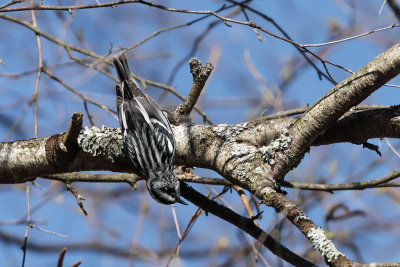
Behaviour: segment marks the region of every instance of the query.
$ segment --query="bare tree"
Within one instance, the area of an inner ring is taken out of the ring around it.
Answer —
[[[399,262],[375,263],[381,260],[378,243],[384,243],[388,254],[397,252],[399,213],[396,208],[399,197],[395,180],[399,177],[396,139],[400,137],[398,98],[392,98],[396,106],[381,105],[384,101],[368,98],[374,92],[399,87],[394,79],[400,72],[400,45],[397,38],[399,9],[397,1],[386,1],[381,5],[367,1],[338,1],[328,4],[343,11],[341,19],[348,18],[348,23],[332,18],[328,26],[308,34],[291,36],[293,20],[307,28],[315,21],[303,14],[296,16],[296,3],[288,13],[294,20],[277,19],[280,8],[290,9],[287,3],[258,3],[251,1],[235,1],[191,3],[172,2],[163,4],[133,0],[107,2],[83,1],[65,5],[31,1],[9,1],[0,7],[1,34],[4,41],[0,59],[6,72],[1,73],[2,96],[0,118],[3,141],[0,145],[0,180],[5,212],[0,218],[0,241],[20,245],[23,252],[15,260],[10,254],[3,263],[29,265],[49,259],[25,257],[31,252],[40,255],[53,251],[52,260],[62,267],[66,258],[75,266],[84,261],[95,264],[133,264],[138,261],[156,265],[178,265],[179,261],[215,265],[284,265],[283,261],[296,266],[316,266],[323,262],[331,266],[348,266],[365,264],[369,266],[400,266]],[[133,61],[133,74],[155,101],[167,109],[176,141],[175,173],[182,182],[181,194],[191,206],[163,206],[150,199],[142,181],[123,149],[121,133],[117,126],[115,106],[115,78],[111,57],[123,52]],[[371,46],[381,51],[361,58],[353,43],[360,41],[368,37]],[[306,72],[311,72],[309,82],[330,90],[299,88]],[[318,12],[327,12],[316,2],[306,10],[319,19]],[[327,145],[347,143],[342,152],[334,152]],[[334,58],[339,46],[347,60]],[[289,52],[292,56],[283,60],[276,55]],[[390,201],[378,200],[379,189]],[[375,138],[386,142],[377,145],[368,140]],[[18,204],[23,198],[28,206],[22,210]],[[265,70],[269,70],[275,78],[266,79]],[[386,240],[378,235],[381,231],[391,236]],[[371,235],[369,244],[359,236]],[[356,202],[365,200],[373,202],[364,206]],[[73,210],[75,205],[70,196],[76,199],[79,211]],[[312,105],[301,105],[304,97]],[[207,58],[204,65],[195,57]],[[240,234],[236,241],[233,233],[238,229]],[[48,239],[49,235],[56,236],[56,243]],[[356,65],[363,66],[356,71],[350,70]],[[375,14],[375,21],[369,22],[371,14]],[[242,57],[236,58],[238,46]],[[305,45],[304,39],[314,40]],[[224,227],[229,222],[229,233]]]

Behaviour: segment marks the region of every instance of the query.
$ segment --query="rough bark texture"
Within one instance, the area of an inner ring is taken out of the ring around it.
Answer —
[[[297,118],[282,118],[273,120],[258,120],[236,125],[228,125],[224,124],[211,126],[184,124],[173,127],[177,145],[176,164],[180,165],[207,168],[213,169],[229,180],[246,188],[254,190],[253,186],[257,186],[257,182],[252,186],[251,180],[263,179],[262,172],[269,168],[275,159],[268,149],[269,144],[294,122]],[[129,160],[122,153],[122,137],[119,129],[101,128],[84,128],[80,133],[74,153],[66,153],[60,147],[66,132],[42,138],[3,143],[0,143],[0,183],[20,183],[40,177],[58,173],[63,173],[76,171],[105,170],[120,172],[136,172]],[[323,145],[342,142],[348,142],[360,144],[371,138],[379,138],[383,137],[400,138],[400,106],[394,106],[389,108],[350,112],[333,125],[311,145]]]
[[[400,73],[400,44],[397,44],[379,55],[359,70],[338,84],[334,87],[318,101],[290,127],[290,137],[292,137],[292,143],[289,149],[276,154],[277,159],[277,165],[272,172],[267,174],[273,177],[274,180],[283,179],[286,173],[298,165],[303,155],[317,138],[327,131],[327,129],[354,106],[359,104],[373,92]]]

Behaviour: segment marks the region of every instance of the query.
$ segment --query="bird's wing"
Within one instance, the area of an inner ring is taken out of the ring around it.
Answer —
[[[132,160],[141,173],[146,174],[151,170],[156,171],[158,170],[163,171],[166,167],[171,168],[175,153],[175,144],[171,128],[167,119],[159,107],[146,96],[132,77],[124,54],[114,58],[113,62],[120,80],[120,84],[117,88],[117,104],[120,124],[124,138],[125,147],[128,150]]]
[[[172,165],[175,153],[175,148],[174,139],[171,131],[169,131],[169,125],[166,125],[150,115],[142,104],[136,97],[128,101],[124,101],[120,107],[120,111],[119,115],[125,146],[131,156],[131,158],[135,165],[143,174],[147,174],[150,170],[155,171],[163,171],[167,167]]]

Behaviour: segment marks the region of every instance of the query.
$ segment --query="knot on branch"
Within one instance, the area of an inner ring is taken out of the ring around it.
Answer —
[[[72,115],[71,119],[71,123],[70,121],[69,127],[63,138],[62,143],[67,149],[76,151],[78,147],[77,139],[82,128],[83,116],[84,115],[80,112],[76,112]]]
[[[77,139],[82,128],[83,115],[81,112],[77,112],[72,115],[71,120],[67,132],[60,134],[54,135],[49,138],[46,143],[46,152],[50,160],[57,166],[63,166],[69,162],[76,154],[79,148]]]

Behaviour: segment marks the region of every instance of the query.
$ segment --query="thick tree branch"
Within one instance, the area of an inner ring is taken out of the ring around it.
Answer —
[[[257,136],[270,136],[270,140],[285,127],[284,119],[262,122],[233,125],[217,125],[213,126],[195,125],[180,125],[174,128],[174,132],[177,142],[177,150],[176,163],[182,165],[204,167],[216,170],[231,182],[243,186],[253,192],[257,192],[257,181],[250,187],[246,181],[263,174],[263,167],[265,160],[270,161],[274,160],[272,150],[267,149],[271,142],[266,138],[266,145],[260,146],[261,139],[253,138]],[[83,129],[78,137],[79,148],[72,158],[65,157],[65,164],[61,166],[55,162],[63,160],[63,154],[57,155],[54,151],[59,150],[60,144],[64,140],[65,133],[43,138],[5,143],[0,144],[1,160],[5,163],[0,165],[2,183],[11,182],[23,182],[30,179],[29,177],[43,176],[56,173],[89,170],[109,170],[123,172],[130,172],[134,171],[133,167],[121,151],[122,139],[119,129],[112,129],[106,128],[100,129],[93,127]],[[333,244],[323,235],[322,229],[317,227],[297,208],[281,195],[270,189],[267,195],[271,201],[266,203],[284,214],[288,214],[287,218],[297,226],[303,234],[307,236],[315,248],[322,253],[326,261],[345,262],[349,261],[336,250],[322,250],[327,245],[331,249]],[[27,168],[23,163],[24,172],[19,172],[19,165],[5,151],[28,158],[32,157],[38,159]],[[390,121],[390,128],[399,127],[397,121]],[[396,113],[395,108],[386,109],[393,117]],[[34,147],[45,147],[44,151]],[[27,145],[31,150],[26,150]],[[286,135],[283,135],[282,143]],[[51,159],[55,155],[55,159]]]
[[[400,105],[387,108],[374,108],[367,110],[357,111],[357,110],[349,112],[348,114],[340,119],[335,123],[324,133],[315,140],[312,145],[321,145],[344,142],[348,142],[356,144],[362,144],[369,139],[378,137],[399,138],[400,112]]]
[[[290,147],[275,154],[276,163],[265,176],[271,180],[270,186],[274,180],[282,180],[288,171],[296,167],[301,160],[303,155],[317,138],[325,132],[329,127],[354,106],[358,104],[385,83],[400,73],[400,44],[397,44],[379,55],[359,70],[332,88],[329,92],[318,101],[306,112],[290,127],[289,134],[291,141]],[[262,189],[258,192],[262,195]]]
[[[248,189],[246,185],[247,180],[261,175],[262,166],[266,165],[262,157],[274,160],[273,155],[268,152],[268,144],[284,129],[294,122],[297,118],[283,118],[271,120],[267,117],[264,121],[260,119],[248,123],[233,125],[216,125],[212,126],[198,125],[180,125],[173,128],[177,144],[176,165],[202,167],[212,169],[218,172],[235,184],[239,184]],[[119,129],[93,127],[90,129],[86,128],[80,132],[78,147],[68,145],[70,153],[65,152],[63,140],[67,136],[63,133],[41,138],[4,143],[0,143],[0,183],[20,183],[53,174],[94,170],[106,170],[120,172],[135,172],[131,163],[121,152],[122,140]],[[318,138],[312,145],[319,145],[343,142],[349,142],[359,144],[371,138],[381,138],[385,137],[400,138],[400,121],[398,115],[400,111],[400,106],[393,107],[350,112],[327,130],[325,134]],[[245,167],[251,171],[247,174],[243,171]]]

